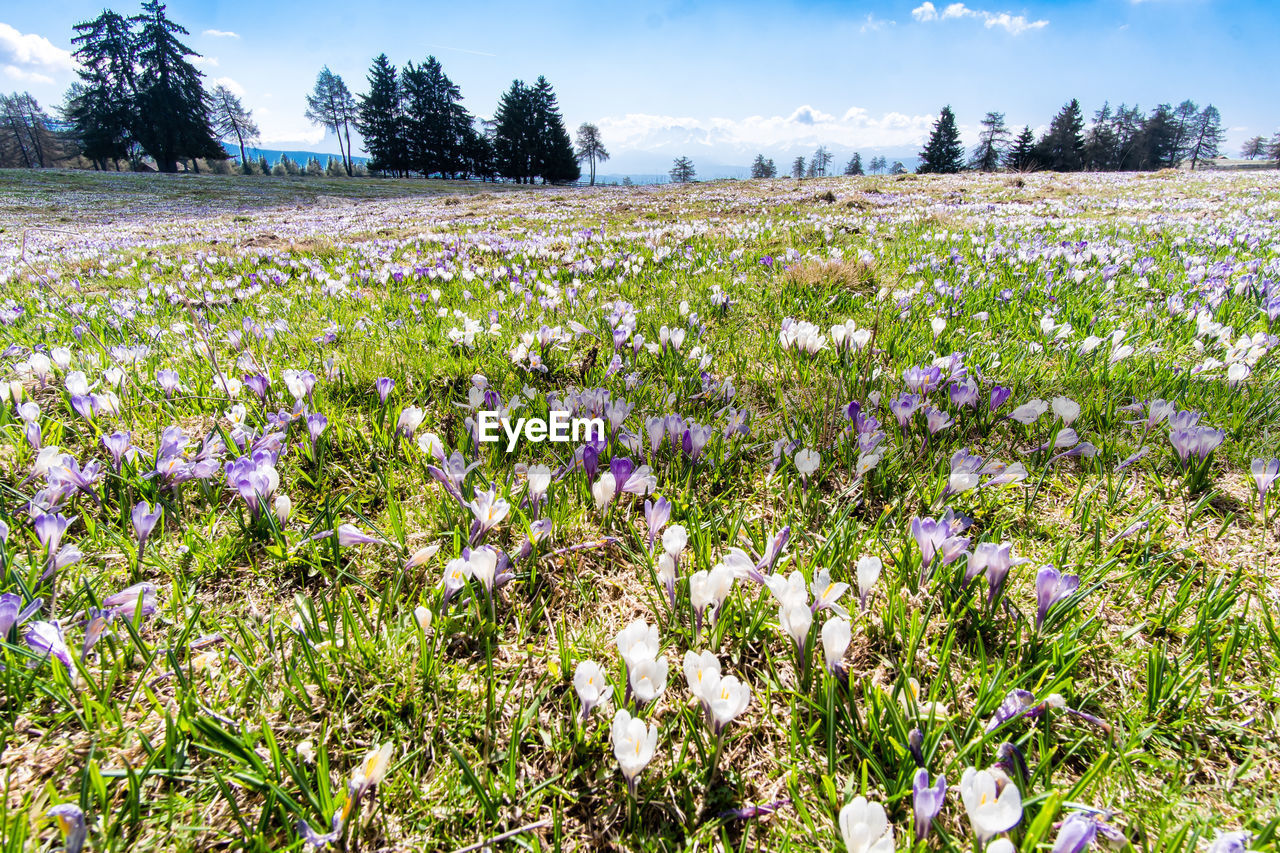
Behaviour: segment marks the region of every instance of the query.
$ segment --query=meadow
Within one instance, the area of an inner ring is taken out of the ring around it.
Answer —
[[[0,172],[0,850],[683,850],[1272,851],[1280,824],[1280,500],[1280,338],[1280,186],[1268,172],[915,176],[705,183],[663,187],[513,190],[477,184]],[[604,421],[605,435],[571,443],[476,441],[480,412],[537,419],[559,412]]]

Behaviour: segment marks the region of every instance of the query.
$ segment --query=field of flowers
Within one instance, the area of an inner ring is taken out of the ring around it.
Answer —
[[[283,180],[3,174],[0,189],[0,850],[726,850],[1275,851],[1280,820],[1280,370],[1280,189],[1271,173],[900,177],[505,192],[424,182],[331,182],[301,198]],[[562,413],[603,420],[605,433],[574,442],[477,442],[487,411],[518,421]]]

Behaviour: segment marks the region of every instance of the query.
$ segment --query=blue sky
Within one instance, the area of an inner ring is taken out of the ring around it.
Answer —
[[[1064,101],[1077,96],[1089,113],[1106,99],[1151,105],[1187,98],[1219,106],[1233,154],[1246,136],[1273,134],[1280,125],[1280,98],[1276,98],[1280,4],[1272,0],[974,0],[970,2],[753,2],[677,0],[669,3],[506,2],[422,3],[406,0],[357,4],[312,0],[307,3],[175,0],[169,14],[192,32],[188,43],[203,55],[202,70],[233,87],[256,112],[266,146],[336,151],[336,146],[303,118],[304,96],[325,63],[361,92],[372,56],[384,51],[398,64],[436,54],[477,115],[488,116],[510,80],[545,74],[555,87],[570,127],[587,120],[598,123],[613,157],[605,172],[660,170],[674,155],[688,153],[696,162],[746,165],[757,150],[783,160],[825,144],[837,152],[908,153],[917,149],[942,103],[951,103],[968,138],[987,109],[1003,110],[1011,125],[1043,126]],[[72,24],[98,14],[102,1],[46,0],[0,10],[0,89],[28,89],[47,105],[56,104],[75,75],[69,52]],[[113,9],[131,15],[137,7],[115,2]]]

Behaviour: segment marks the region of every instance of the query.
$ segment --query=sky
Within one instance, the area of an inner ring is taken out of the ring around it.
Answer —
[[[973,142],[985,111],[1001,110],[1010,125],[1043,128],[1062,104],[1075,96],[1089,115],[1107,100],[1150,106],[1188,99],[1220,108],[1232,155],[1247,137],[1274,134],[1279,127],[1280,3],[1275,0],[917,0],[756,2],[741,0],[605,3],[562,0],[444,3],[392,0],[361,4],[316,0],[301,4],[252,0],[173,0],[169,16],[191,31],[187,40],[209,80],[227,84],[255,113],[265,147],[337,152],[337,144],[304,118],[305,96],[324,64],[343,77],[354,92],[364,91],[370,60],[382,51],[397,65],[436,55],[476,116],[489,117],[510,81],[545,75],[554,86],[570,131],[583,121],[598,124],[611,158],[602,173],[665,171],[674,156],[686,155],[705,168],[748,165],[758,151],[784,164],[825,144],[841,162],[850,152],[906,157],[918,150],[942,105],[951,104],[967,141]],[[30,90],[45,106],[56,106],[75,77],[71,27],[100,13],[103,0],[43,0],[0,8],[0,90]],[[138,6],[115,2],[114,11],[133,15]]]

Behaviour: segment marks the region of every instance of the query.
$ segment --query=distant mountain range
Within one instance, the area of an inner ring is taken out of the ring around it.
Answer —
[[[655,156],[631,156],[631,160],[639,160],[640,170],[597,173],[596,184],[620,184],[628,177],[633,184],[657,184],[669,182],[667,171],[659,171],[663,165]],[[322,165],[326,165],[330,157],[340,157],[336,153],[296,150],[272,149],[246,146],[246,156],[255,161],[264,156],[273,167],[284,156],[304,165],[312,157],[318,157]],[[750,165],[715,164],[701,163],[694,159],[698,179],[705,180],[750,178]],[[878,155],[886,157],[890,163],[900,159],[908,171],[914,170],[918,162],[917,156],[895,152],[868,149],[862,153],[864,169],[868,167],[871,158]],[[840,175],[852,152],[832,146],[831,150],[833,155],[832,172]],[[785,160],[774,154],[773,158],[780,177],[788,177],[794,155]],[[230,155],[239,159],[239,145],[223,142],[224,146]],[[353,162],[367,164],[370,158],[358,155],[353,157]]]

